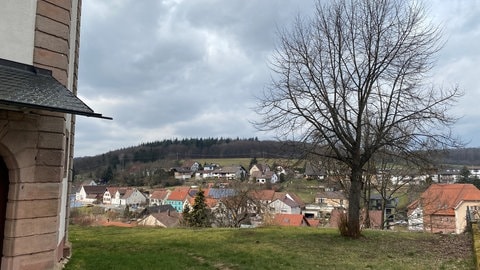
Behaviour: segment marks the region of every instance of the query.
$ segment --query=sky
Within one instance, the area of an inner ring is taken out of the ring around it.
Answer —
[[[82,2],[81,30],[78,96],[96,112],[114,118],[108,120],[78,116],[76,124],[75,157],[91,156],[148,142],[179,138],[246,138],[273,139],[272,134],[257,131],[251,123],[259,119],[253,109],[257,102],[256,98],[271,81],[272,73],[267,60],[272,57],[277,41],[277,30],[292,25],[295,16],[311,16],[315,5],[313,0],[227,0],[87,0]],[[434,23],[442,25],[445,45],[438,55],[436,65],[432,73],[432,82],[441,87],[458,86],[464,93],[451,112],[462,118],[454,125],[454,132],[466,142],[468,147],[480,147],[480,86],[477,82],[480,72],[480,0],[425,0],[428,13]]]

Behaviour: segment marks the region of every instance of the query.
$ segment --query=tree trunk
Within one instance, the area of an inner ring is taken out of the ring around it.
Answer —
[[[360,206],[362,186],[362,168],[352,168],[351,175],[351,181],[349,199],[348,222],[347,228],[348,228],[348,236],[352,238],[356,238],[360,237]]]

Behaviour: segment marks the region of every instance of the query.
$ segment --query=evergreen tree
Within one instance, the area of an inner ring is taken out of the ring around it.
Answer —
[[[195,227],[210,227],[211,225],[210,211],[207,207],[204,192],[200,189],[196,195],[193,207],[191,211],[187,206],[183,213],[184,222],[186,226]]]

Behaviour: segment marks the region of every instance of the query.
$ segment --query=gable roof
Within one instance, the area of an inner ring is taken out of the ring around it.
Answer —
[[[169,193],[170,192],[166,189],[162,189],[160,190],[155,190],[151,193],[150,198],[153,199],[165,200]]]
[[[253,190],[251,193],[251,194],[254,199],[266,201],[273,201],[275,198],[275,191],[273,190]]]
[[[168,228],[174,227],[178,226],[180,222],[180,218],[179,214],[174,211],[169,212],[153,213],[148,216],[144,219],[139,222],[139,225],[148,226],[152,226]]]
[[[177,188],[172,191],[169,195],[167,199],[167,200],[174,201],[183,201],[187,198],[190,188],[188,187],[180,187],[182,188]]]
[[[343,192],[339,191],[321,191],[317,193],[316,198],[336,199],[341,199],[345,200],[346,198],[345,194]]]
[[[274,218],[274,223],[275,225],[284,226],[309,226],[308,220],[301,214],[276,214]]]
[[[87,195],[92,194],[102,194],[102,196],[105,192],[107,187],[105,186],[93,186],[89,185],[87,186],[83,186],[83,188],[85,192]]]
[[[420,203],[426,215],[455,215],[455,209],[462,201],[480,201],[480,190],[471,184],[433,184],[420,196]]]

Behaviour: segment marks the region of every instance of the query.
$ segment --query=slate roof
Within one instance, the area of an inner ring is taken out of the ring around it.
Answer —
[[[50,70],[40,68],[4,59],[0,59],[0,104],[22,109],[26,108],[60,112],[108,119],[113,118],[103,116],[95,112],[53,77]]]

